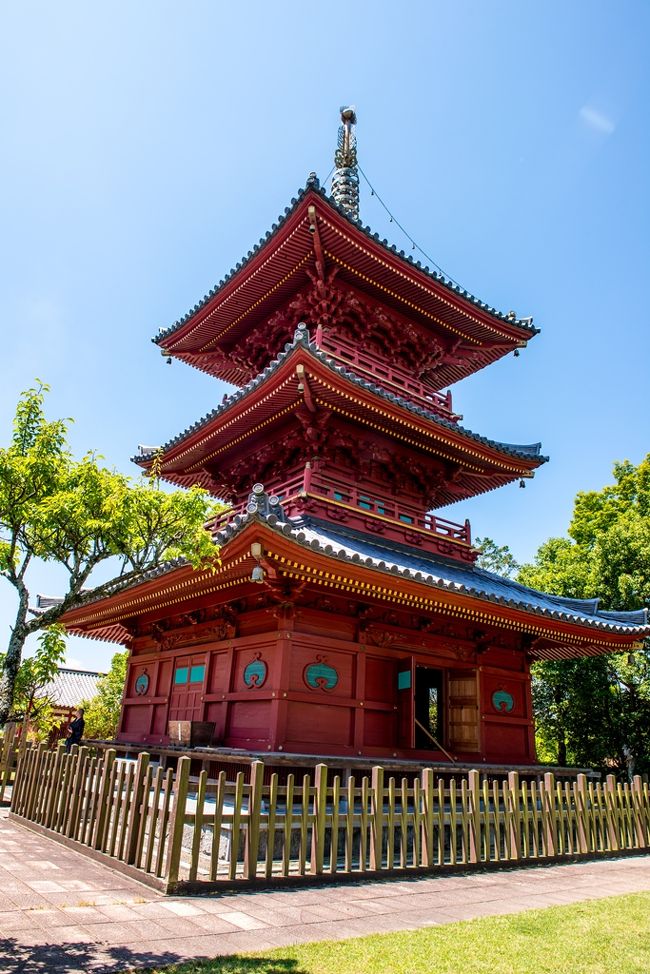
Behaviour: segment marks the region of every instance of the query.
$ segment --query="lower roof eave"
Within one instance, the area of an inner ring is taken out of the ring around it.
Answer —
[[[597,619],[569,618],[565,612],[528,611],[520,604],[507,604],[503,598],[495,600],[479,594],[459,591],[463,586],[426,581],[420,572],[393,571],[383,562],[368,564],[369,559],[349,559],[331,547],[305,543],[305,534],[288,523],[280,523],[277,518],[254,515],[239,519],[222,534],[221,562],[215,571],[193,571],[189,565],[174,566],[113,596],[91,602],[66,614],[62,620],[69,632],[113,642],[127,642],[128,630],[124,623],[135,617],[158,617],[178,611],[199,599],[214,599],[214,603],[224,603],[241,596],[244,589],[252,585],[251,570],[255,562],[250,552],[251,543],[258,540],[263,546],[263,561],[268,572],[372,601],[413,608],[425,615],[439,615],[521,632],[531,638],[528,654],[531,660],[567,659],[633,650],[641,647],[641,640],[650,635],[650,625],[616,626]]]

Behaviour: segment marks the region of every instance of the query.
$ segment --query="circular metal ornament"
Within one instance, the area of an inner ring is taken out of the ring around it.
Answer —
[[[275,506],[279,505],[280,501],[279,497],[275,495],[271,495],[268,499],[268,502],[270,506]]]
[[[498,689],[492,694],[491,701],[495,710],[500,713],[510,713],[514,707],[514,699],[512,695],[503,689]]]
[[[255,483],[252,488],[252,493],[259,495],[263,493],[264,493],[264,485],[260,483]]]
[[[304,670],[303,675],[304,682],[310,689],[317,690],[331,691],[338,685],[339,677],[337,670],[325,662],[326,657],[316,656],[316,662],[307,665]]]
[[[248,663],[244,670],[243,675],[244,683],[249,689],[262,687],[265,682],[268,672],[268,668],[266,662],[262,660],[260,654],[256,654],[254,659]]]
[[[256,513],[258,510],[258,505],[255,503],[250,502],[246,507],[246,512],[250,514]]]

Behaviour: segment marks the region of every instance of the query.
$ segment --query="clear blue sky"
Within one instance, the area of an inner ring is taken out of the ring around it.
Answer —
[[[357,104],[360,164],[397,217],[435,261],[472,293],[501,309],[532,316],[543,331],[517,359],[511,356],[455,388],[455,403],[470,430],[510,442],[540,441],[552,460],[523,491],[514,486],[446,510],[451,519],[471,518],[474,532],[508,544],[519,559],[529,559],[545,537],[565,533],[575,492],[607,483],[614,459],[638,461],[649,451],[647,390],[650,130],[648,123],[650,6],[647,2],[439,2],[318,4],[253,2],[23,3],[4,4],[0,20],[0,87],[4,94],[0,167],[0,318],[3,340],[0,422],[5,443],[17,395],[38,376],[51,384],[50,413],[76,417],[72,438],[75,451],[99,450],[110,464],[128,472],[137,443],[157,444],[176,434],[220,401],[224,385],[178,363],[168,368],[149,338],[195,304],[266,231],[312,169],[324,178],[331,168],[340,103]],[[90,667],[107,667],[113,647],[73,639],[69,660]],[[409,246],[364,189],[361,219],[405,249]],[[0,627],[8,633],[14,591],[0,587]],[[44,569],[33,588],[54,595],[61,580]]]

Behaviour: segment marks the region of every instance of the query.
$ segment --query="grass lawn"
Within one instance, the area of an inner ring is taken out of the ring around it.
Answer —
[[[328,942],[277,949],[269,952],[220,958],[207,962],[194,962],[163,968],[165,974],[330,974],[502,974],[650,974],[650,892],[599,900],[499,917],[493,917],[400,933],[370,936],[346,941]],[[156,969],[156,974],[163,974],[163,969]]]

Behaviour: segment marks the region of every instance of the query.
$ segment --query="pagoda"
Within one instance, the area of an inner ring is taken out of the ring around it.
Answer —
[[[216,747],[329,756],[527,764],[535,763],[530,666],[535,661],[633,650],[650,631],[645,614],[601,612],[597,601],[571,600],[534,591],[476,567],[469,522],[454,523],[435,513],[444,506],[530,477],[545,460],[539,444],[513,446],[466,430],[447,387],[524,346],[538,333],[531,320],[500,313],[393,247],[360,223],[354,108],[343,109],[330,196],[314,174],[260,243],[191,312],[154,338],[162,353],[239,387],[211,413],[157,450],[142,450],[135,460],[146,472],[155,464],[163,479],[182,488],[197,484],[230,505],[210,526],[222,560],[216,573],[175,562],[108,598],[88,602],[64,617],[70,631],[124,643],[131,652],[118,740],[165,746],[182,724],[208,730],[204,741]]]

